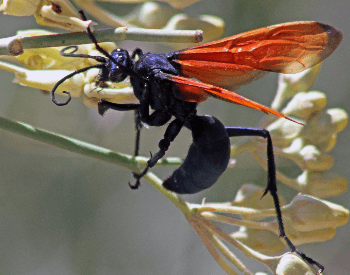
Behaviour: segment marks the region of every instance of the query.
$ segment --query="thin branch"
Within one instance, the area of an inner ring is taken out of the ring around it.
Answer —
[[[227,274],[232,275],[238,275],[226,262],[216,250],[214,246],[211,242],[212,239],[213,241],[213,237],[212,235],[205,227],[200,225],[201,224],[195,221],[193,221],[189,224],[194,228],[196,232],[199,236],[209,252],[212,256],[214,259]]]
[[[113,152],[112,150],[79,140],[66,136],[36,128],[31,125],[22,122],[14,121],[1,117],[0,118],[0,128],[9,131],[13,132],[50,145],[76,153],[87,156],[107,162],[123,166],[135,172],[140,172],[142,169],[139,164],[142,163],[146,164],[148,158],[142,157],[135,157],[125,154]],[[168,158],[158,162],[161,165],[178,165],[183,162],[178,158]]]
[[[212,233],[219,238],[227,242],[242,252],[248,257],[254,258],[255,259],[264,264],[270,268],[270,270],[275,270],[276,262],[278,261],[279,257],[270,257],[262,254],[248,247],[240,242],[236,240],[225,232],[224,230],[210,221],[200,215],[196,215],[192,217],[198,222],[202,224]],[[244,265],[242,265],[240,269],[243,273],[245,269],[246,269]]]
[[[229,213],[231,214],[250,215],[250,217],[258,218],[262,218],[271,216],[275,216],[275,210],[273,209],[257,209],[245,207],[237,206],[232,206],[224,205],[219,203],[215,204],[211,203],[207,205],[206,204],[202,205],[198,204],[189,204],[189,206],[193,209],[195,208],[198,213],[209,212]]]
[[[153,42],[176,43],[197,43],[203,40],[203,31],[199,30],[171,30],[173,31],[158,29],[153,29],[131,28],[122,27],[115,29],[109,29],[97,30],[93,33],[99,42],[103,42],[127,40]],[[0,39],[0,55],[18,55],[22,54],[24,49],[66,46],[92,43],[86,32],[76,32],[74,33],[56,34],[39,36],[27,37],[14,36],[12,37]]]
[[[269,230],[269,228],[268,223],[264,222],[259,222],[234,218],[232,217],[222,215],[210,212],[204,212],[203,211],[202,216],[208,219],[228,224],[230,224],[238,226],[244,226],[248,228],[258,229]]]

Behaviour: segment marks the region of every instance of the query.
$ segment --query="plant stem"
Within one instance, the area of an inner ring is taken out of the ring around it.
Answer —
[[[6,130],[10,131],[35,140],[40,141],[53,146],[83,155],[91,157],[111,163],[123,166],[137,173],[142,170],[140,163],[145,163],[149,158],[139,157],[135,157],[125,154],[113,152],[112,150],[89,143],[66,136],[33,127],[32,125],[21,122],[15,121],[0,117],[0,128]],[[172,157],[159,161],[159,165],[178,165],[182,163],[181,159]]]
[[[153,42],[176,43],[197,43],[203,40],[203,31],[199,30],[171,30],[173,31],[158,29],[152,29],[132,28],[120,27],[122,28],[97,30],[93,32],[98,42],[129,40]],[[16,36],[0,39],[0,55],[18,55],[22,54],[24,49],[67,46],[93,43],[86,32],[77,32],[72,33],[56,34],[39,36],[27,37]]]

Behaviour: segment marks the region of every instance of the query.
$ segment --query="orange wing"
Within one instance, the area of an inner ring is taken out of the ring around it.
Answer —
[[[338,46],[342,39],[342,33],[334,27],[322,23],[303,21],[275,25],[247,32],[184,50],[176,54],[176,58],[174,61],[181,65],[181,73],[183,76],[192,77],[207,83],[223,87],[228,87],[236,89],[264,76],[269,71],[291,74],[300,72],[317,64],[327,58]]]
[[[188,92],[193,92],[194,97],[189,100],[186,99],[186,101],[195,102],[200,102],[205,101],[208,95],[218,98],[222,100],[237,104],[246,106],[263,112],[267,114],[270,113],[280,117],[282,117],[302,125],[304,125],[274,110],[256,102],[248,99],[234,92],[227,90],[223,88],[191,79],[185,77],[168,74],[163,74],[161,78],[174,82],[181,89],[185,87],[186,91],[181,98],[182,99],[186,98]]]

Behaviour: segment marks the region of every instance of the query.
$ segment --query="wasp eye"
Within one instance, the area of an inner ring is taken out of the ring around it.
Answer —
[[[113,82],[119,82],[124,81],[127,76],[126,70],[128,67],[130,63],[130,57],[127,51],[122,49],[116,49],[111,53],[111,57],[112,57],[106,64],[106,66],[109,70],[109,80]]]
[[[118,68],[115,70],[111,70],[109,76],[110,81],[115,82],[120,82],[126,79],[127,75],[127,74],[122,71],[124,70]]]

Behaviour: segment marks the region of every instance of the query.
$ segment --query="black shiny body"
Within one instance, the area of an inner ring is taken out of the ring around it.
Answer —
[[[197,103],[183,101],[175,96],[179,91],[177,86],[172,82],[164,78],[163,74],[179,75],[180,71],[169,61],[166,55],[160,54],[142,53],[141,50],[136,50],[141,54],[138,60],[133,62],[132,67],[135,74],[130,76],[130,82],[134,89],[135,96],[140,100],[141,106],[146,85],[148,86],[149,92],[149,98],[148,102],[150,107],[155,111],[149,119],[142,115],[143,112],[141,110],[141,120],[151,126],[160,126],[169,121],[171,117],[184,121],[189,120],[196,112]],[[164,118],[159,121],[154,118],[157,117]],[[165,118],[169,118],[166,122]]]
[[[212,186],[226,169],[230,158],[230,142],[229,137],[224,126],[217,118],[209,116],[195,116],[190,122],[191,131],[192,131],[193,142],[190,147],[186,158],[181,166],[168,178],[164,181],[163,186],[167,189],[182,194],[193,194],[199,192]]]
[[[212,186],[226,169],[230,158],[230,140],[224,126],[217,118],[209,116],[197,116],[196,111],[197,103],[184,101],[175,96],[181,92],[177,86],[166,78],[164,74],[180,75],[180,71],[176,66],[175,62],[170,61],[175,56],[175,52],[167,54],[160,54],[142,53],[141,49],[136,49],[132,55],[133,59],[138,54],[138,61],[132,60],[126,51],[118,49],[112,52],[111,56],[129,71],[131,84],[140,104],[117,104],[100,101],[99,106],[100,115],[110,108],[121,111],[135,110],[139,112],[141,121],[151,126],[162,126],[174,117],[173,121],[168,126],[163,139],[159,142],[160,151],[152,156],[144,173],[148,170],[148,166],[152,168],[163,155],[184,125],[192,131],[193,140],[184,163],[163,183],[164,188],[182,194],[193,194]],[[126,70],[116,70],[109,65],[111,61],[107,61],[105,69],[101,70],[100,80],[124,79],[123,74]],[[149,114],[150,107],[154,112]],[[109,75],[103,72],[110,71]],[[139,184],[139,180],[136,185],[135,189]]]

